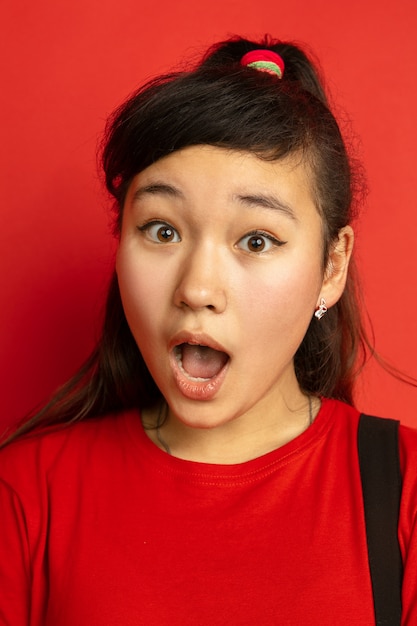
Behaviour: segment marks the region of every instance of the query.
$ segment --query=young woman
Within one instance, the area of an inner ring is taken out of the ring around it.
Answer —
[[[132,96],[110,119],[102,154],[106,183],[115,200],[118,251],[101,341],[87,363],[42,411],[19,429],[0,455],[0,624],[18,626],[239,625],[350,626],[375,624],[375,618],[357,444],[359,412],[352,404],[353,383],[365,346],[352,257],[355,196],[358,191],[341,134],[312,64],[300,49],[287,43],[235,39],[214,46],[196,69],[155,79]],[[401,426],[400,447],[403,494],[397,534],[404,564],[402,625],[417,624],[416,488],[417,433]]]

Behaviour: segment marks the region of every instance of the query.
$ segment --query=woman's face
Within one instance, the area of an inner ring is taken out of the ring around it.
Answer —
[[[300,394],[294,371],[293,359],[322,296],[326,297],[330,306],[338,297],[324,279],[322,263],[323,247],[321,219],[314,204],[307,169],[296,158],[268,163],[249,153],[197,145],[181,150],[161,159],[137,175],[132,181],[126,198],[117,261],[117,271],[123,305],[128,323],[149,370],[169,405],[171,414],[189,426],[212,428],[243,416],[259,419]]]

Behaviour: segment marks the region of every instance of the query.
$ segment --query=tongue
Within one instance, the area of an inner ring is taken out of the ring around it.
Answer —
[[[198,345],[182,344],[182,367],[192,378],[201,378],[210,379],[218,374],[228,360],[228,356],[223,352],[204,346]]]

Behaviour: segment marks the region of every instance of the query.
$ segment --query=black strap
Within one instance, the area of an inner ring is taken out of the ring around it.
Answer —
[[[398,525],[402,483],[399,459],[398,430],[399,423],[395,420],[379,418],[362,414],[360,418],[358,433],[358,451],[363,493],[368,551],[377,626],[400,626],[401,614],[402,559],[398,539]]]

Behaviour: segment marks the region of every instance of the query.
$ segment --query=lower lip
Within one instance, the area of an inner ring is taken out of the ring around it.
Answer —
[[[217,375],[210,379],[206,380],[196,380],[187,376],[180,368],[177,359],[174,354],[171,354],[171,366],[173,370],[175,382],[179,390],[183,396],[191,400],[206,401],[211,400],[218,392],[225,379],[229,364],[229,360],[224,366]]]

